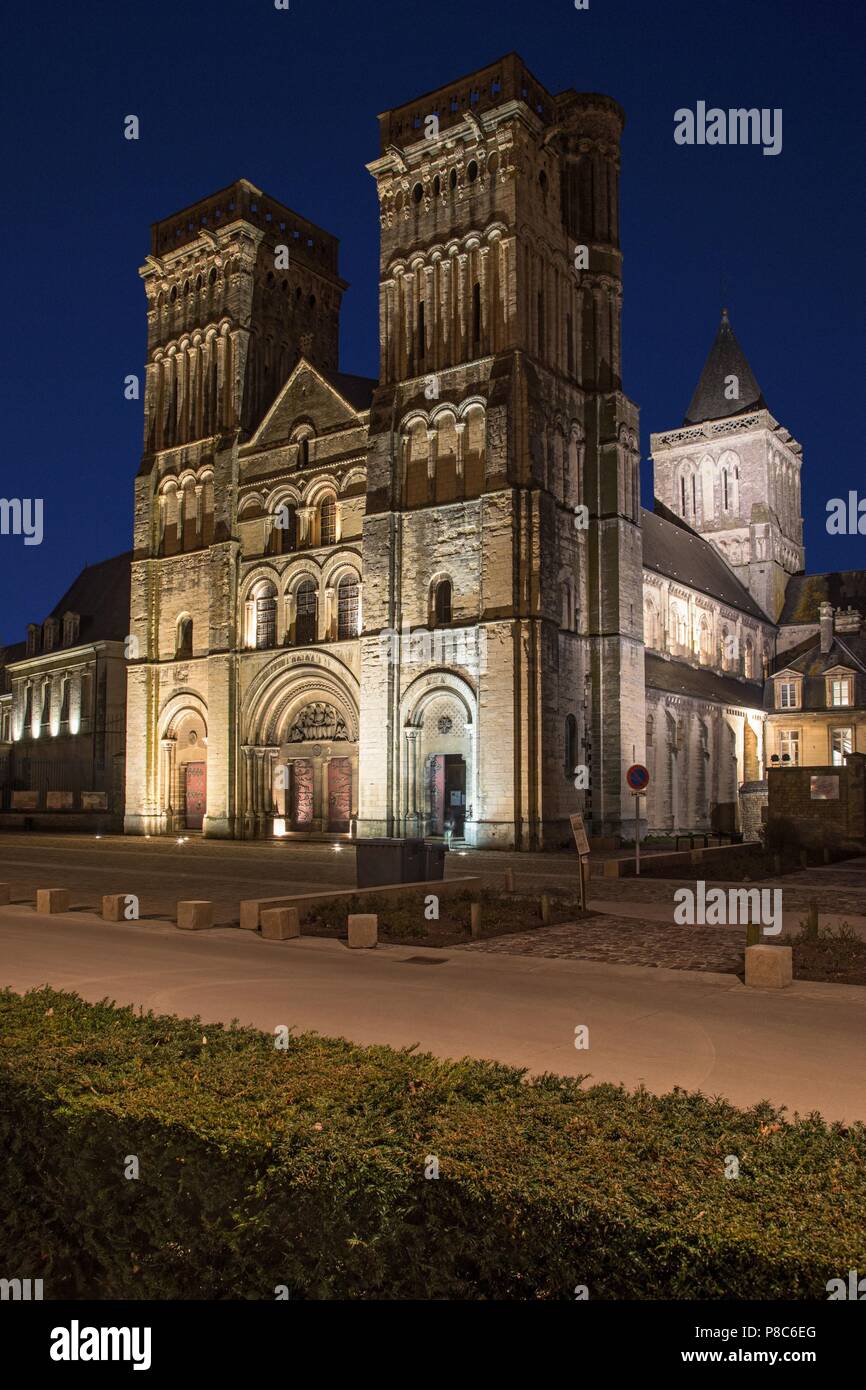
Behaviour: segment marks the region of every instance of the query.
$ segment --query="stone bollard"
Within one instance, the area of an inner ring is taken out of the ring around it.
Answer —
[[[378,916],[374,914],[349,914],[348,919],[348,946],[352,948],[367,949],[376,947],[378,936]]]
[[[792,985],[792,948],[788,946],[780,946],[762,944],[747,947],[745,954],[745,982],[747,986],[765,989],[782,989]]]
[[[550,899],[548,894],[542,894],[540,901],[541,920],[543,925],[548,925],[550,921]]]
[[[104,920],[112,922],[134,921],[138,919],[138,899],[130,894],[113,894],[109,895],[103,895],[102,900],[101,915]],[[129,901],[134,901],[136,905],[134,916],[127,916]]]
[[[300,937],[301,933],[298,909],[293,907],[284,907],[263,910],[260,915],[261,935],[263,939],[280,941]]]
[[[514,870],[510,868],[505,870],[504,883],[504,890],[509,893],[514,892]]]
[[[0,906],[9,905],[10,903],[10,898],[11,884],[8,882],[0,882]]]
[[[177,928],[191,930],[205,929],[213,926],[213,902],[208,900],[186,900],[177,902]]]
[[[482,910],[480,902],[472,902],[470,905],[470,933],[472,938],[478,938],[481,936],[482,914]]]
[[[70,909],[70,890],[62,888],[37,889],[36,900],[36,912],[42,914],[67,913]]]

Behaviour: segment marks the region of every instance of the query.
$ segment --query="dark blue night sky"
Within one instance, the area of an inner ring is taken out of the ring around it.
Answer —
[[[641,410],[644,458],[651,431],[679,426],[719,321],[722,298],[772,412],[804,445],[807,567],[812,571],[866,566],[866,538],[829,536],[824,527],[827,498],[865,489],[860,416],[864,360],[864,13],[863,0],[658,0],[590,0],[589,11],[576,11],[572,0],[402,0],[293,0],[287,13],[268,0],[165,0],[29,6],[7,20],[2,107],[4,192],[3,257],[5,441],[0,496],[45,497],[45,539],[40,547],[0,535],[0,641],[18,640],[54,606],[81,566],[130,547],[134,478],[141,450],[140,404],[123,400],[123,378],[144,368],[145,297],[137,271],[149,248],[149,224],[243,176],[341,238],[341,273],[351,284],[342,313],[342,369],[377,374],[377,201],[365,163],[378,155],[376,113],[446,83],[516,48],[546,88],[595,90],[612,94],[627,111],[621,190],[625,263],[624,386]],[[673,142],[674,111],[703,100],[711,106],[783,108],[783,152],[772,158],[753,147],[680,147]],[[133,112],[142,122],[138,143],[123,139],[123,118]],[[649,465],[644,464],[644,502],[650,502]]]

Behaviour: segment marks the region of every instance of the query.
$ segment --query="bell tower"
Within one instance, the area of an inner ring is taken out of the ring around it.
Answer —
[[[805,568],[801,506],[802,447],[772,415],[748,361],[736,337],[726,309],[680,429],[651,436],[656,497],[716,547],[764,611],[774,622],[781,612],[788,579]]]
[[[264,194],[245,178],[151,227],[151,252],[140,272],[147,292],[148,352],[145,398],[145,454],[238,429],[248,433],[258,424],[302,352],[316,365],[337,369],[340,302],[346,284],[337,276],[337,239]]]
[[[637,410],[620,391],[621,256],[618,241],[618,169],[622,111],[610,97],[569,91],[551,95],[515,54],[380,116],[380,155],[370,166],[380,203],[380,383],[371,408],[365,529],[365,628],[362,664],[361,833],[401,833],[416,827],[404,808],[424,818],[426,728],[409,691],[413,674],[434,684],[446,673],[409,671],[375,657],[381,630],[428,624],[432,583],[446,576],[454,596],[453,624],[472,625],[485,652],[484,666],[458,675],[472,728],[467,822],[473,843],[531,848],[568,839],[568,813],[583,805],[600,831],[620,826],[624,767],[644,750]],[[575,792],[575,762],[591,762],[591,799]],[[601,705],[586,696],[589,687],[603,690]]]

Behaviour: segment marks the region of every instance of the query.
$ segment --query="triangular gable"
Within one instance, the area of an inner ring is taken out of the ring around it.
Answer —
[[[301,357],[246,447],[264,447],[285,442],[294,423],[302,416],[315,422],[318,416],[327,414],[327,427],[329,432],[343,420],[348,427],[359,420],[358,412],[330,381],[308,360]],[[335,402],[337,406],[337,419],[334,412]]]

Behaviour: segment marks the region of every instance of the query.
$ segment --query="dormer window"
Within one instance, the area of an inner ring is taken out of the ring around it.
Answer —
[[[56,647],[60,624],[56,618],[48,618],[43,625],[43,650],[47,652],[52,650]]]
[[[40,629],[38,625],[34,624],[30,624],[27,629],[26,648],[26,656],[32,656],[38,654],[40,647]]]
[[[78,614],[67,612],[63,618],[63,646],[73,645],[78,639],[80,618]]]
[[[834,675],[828,679],[827,704],[833,707],[844,707],[849,706],[853,703],[852,694],[852,677],[846,676]]]
[[[776,683],[776,709],[788,709],[799,708],[801,703],[801,680],[788,678]]]

